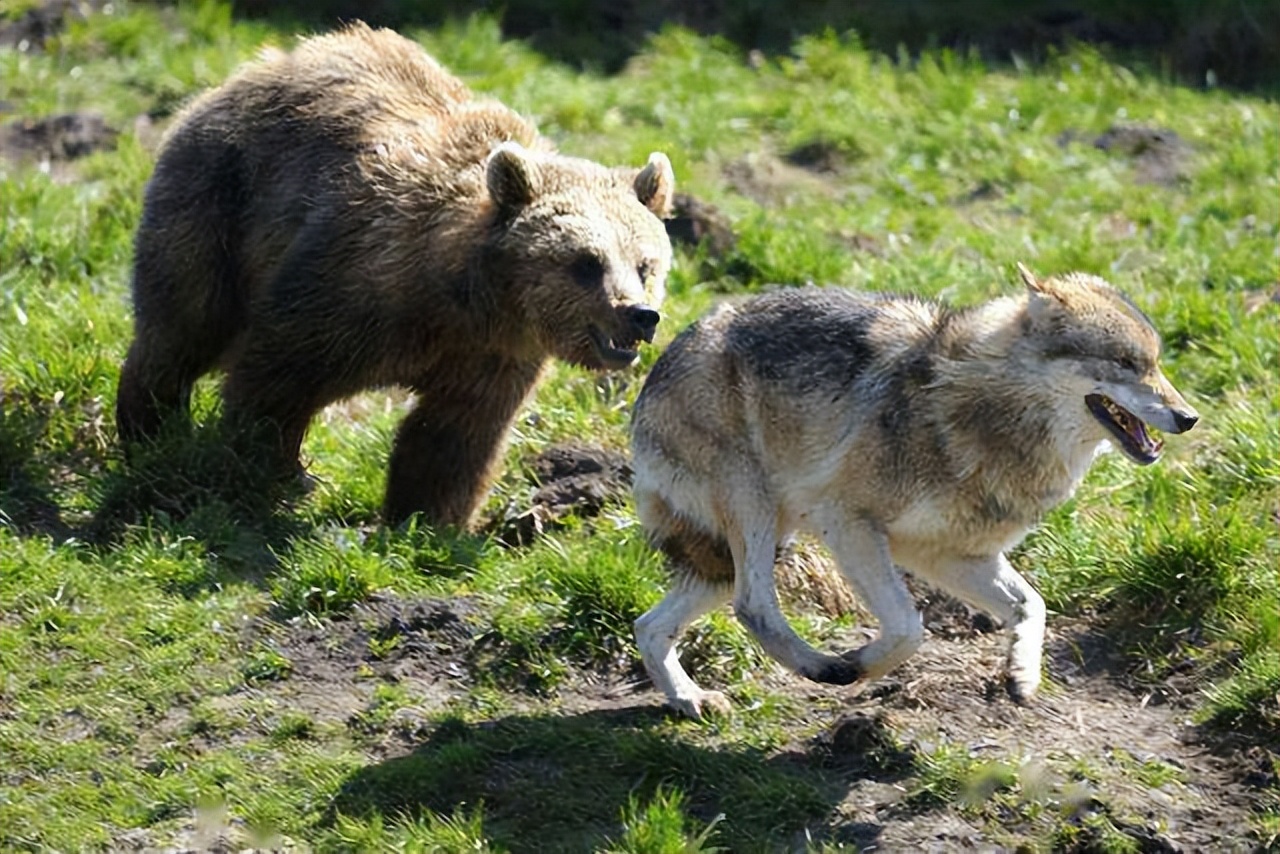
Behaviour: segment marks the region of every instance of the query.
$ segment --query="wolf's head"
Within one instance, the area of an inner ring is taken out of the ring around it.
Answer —
[[[1199,416],[1159,369],[1160,339],[1148,318],[1131,301],[1101,278],[1079,272],[1041,280],[1020,263],[1017,268],[1030,293],[1022,340],[1032,358],[1044,361],[1057,398],[1063,401],[1063,416],[1079,426],[1085,440],[1110,438],[1132,459],[1143,466],[1157,461],[1164,443],[1147,428],[1182,434],[1196,424]]]

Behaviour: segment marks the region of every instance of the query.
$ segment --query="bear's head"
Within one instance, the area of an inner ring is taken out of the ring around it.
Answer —
[[[590,161],[529,150],[512,141],[495,148],[486,164],[485,181],[496,219],[491,251],[497,251],[518,308],[543,351],[574,364],[598,370],[625,368],[636,360],[639,342],[653,340],[672,256],[671,245],[660,217],[668,216],[675,181],[668,158],[655,152],[642,169],[610,169]]]

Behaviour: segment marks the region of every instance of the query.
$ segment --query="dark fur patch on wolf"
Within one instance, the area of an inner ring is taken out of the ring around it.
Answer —
[[[726,332],[727,347],[753,375],[765,380],[785,383],[804,393],[819,388],[847,389],[861,375],[876,353],[866,338],[875,316],[878,297],[817,288],[783,290],[752,300],[749,312],[742,313]],[[796,299],[803,292],[811,298]]]
[[[653,509],[654,518],[647,519],[646,525],[652,544],[666,555],[673,570],[715,583],[734,583],[735,568],[731,550],[725,537],[706,530],[701,526],[676,512],[665,501]]]

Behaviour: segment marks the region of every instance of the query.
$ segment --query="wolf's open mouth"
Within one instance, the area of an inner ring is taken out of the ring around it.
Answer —
[[[611,369],[617,369],[626,367],[632,364],[638,356],[638,351],[633,347],[640,339],[622,340],[612,339],[597,327],[593,325],[588,328],[588,335],[597,355],[605,367]]]
[[[1123,450],[1136,462],[1142,465],[1148,465],[1155,462],[1159,457],[1163,448],[1163,441],[1148,434],[1146,426],[1140,419],[1104,395],[1094,393],[1085,396],[1085,402],[1094,416],[1115,436]]]

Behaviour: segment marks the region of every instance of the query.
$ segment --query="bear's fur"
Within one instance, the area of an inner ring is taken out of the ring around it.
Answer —
[[[313,415],[326,404],[370,387],[399,383],[417,392],[417,403],[399,428],[389,464],[384,520],[393,524],[420,510],[431,523],[465,525],[487,491],[510,424],[552,356],[596,370],[631,365],[639,340],[652,340],[672,254],[660,217],[667,215],[675,184],[668,159],[656,152],[642,169],[611,168],[558,154],[530,123],[496,101],[479,99],[414,43],[392,32],[359,25],[301,41],[291,53],[272,50],[187,108],[165,137],[147,192],[135,248],[133,291],[135,335],[120,378],[117,406],[118,433],[127,441],[153,436],[169,413],[187,411],[192,382],[215,368],[225,369],[224,416],[237,431],[268,424],[281,464],[296,471],[301,440]]]

